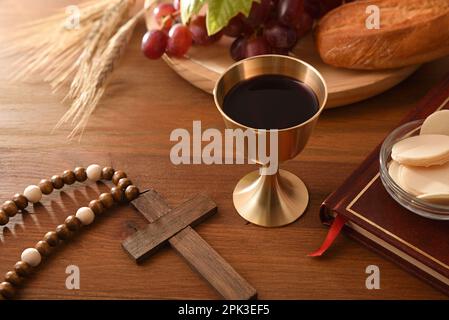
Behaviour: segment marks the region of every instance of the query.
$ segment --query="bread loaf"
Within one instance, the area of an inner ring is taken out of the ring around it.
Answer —
[[[335,9],[322,18],[316,29],[316,45],[322,60],[328,64],[339,67],[370,70],[403,67],[427,62],[444,56],[449,55],[449,0],[362,0],[349,3]],[[366,21],[370,14],[366,12],[369,5],[376,5],[380,10],[380,29],[367,29]]]

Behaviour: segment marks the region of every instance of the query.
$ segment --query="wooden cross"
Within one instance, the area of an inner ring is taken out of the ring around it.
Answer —
[[[122,246],[130,255],[134,259],[138,262],[153,254],[162,246],[167,243],[181,256],[185,259],[190,266],[196,271],[225,299],[240,300],[254,299],[257,295],[256,290],[243,278],[192,228],[217,212],[217,206],[210,198],[204,195],[198,195],[187,201],[177,208],[171,209],[157,192],[150,190],[131,202],[135,207],[150,223],[143,229],[138,231],[123,241]]]

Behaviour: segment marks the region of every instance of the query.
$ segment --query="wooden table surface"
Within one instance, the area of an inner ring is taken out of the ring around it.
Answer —
[[[318,213],[320,204],[358,165],[412,107],[449,69],[449,58],[425,65],[407,80],[395,88],[370,100],[324,113],[305,151],[296,159],[285,164],[285,168],[300,176],[308,186],[311,197],[310,207],[302,218],[286,228],[266,229],[247,224],[233,209],[232,192],[238,179],[251,170],[252,166],[200,165],[173,166],[168,157],[173,144],[168,138],[174,128],[191,128],[193,120],[201,120],[204,128],[225,128],[211,97],[188,84],[166,66],[163,61],[149,61],[142,56],[139,46],[144,27],[140,24],[100,106],[93,115],[81,142],[67,142],[67,130],[50,131],[68,107],[60,103],[63,94],[52,95],[48,86],[36,77],[26,82],[12,83],[6,80],[13,70],[9,59],[0,58],[0,199],[5,201],[28,185],[75,166],[96,163],[124,169],[138,186],[156,188],[174,207],[198,192],[206,192],[218,203],[219,212],[195,229],[258,290],[260,299],[385,299],[446,298],[441,293],[342,234],[325,258],[313,259],[305,256],[320,245],[328,230],[320,224]],[[48,259],[30,279],[20,293],[19,298],[36,299],[117,299],[215,299],[219,296],[168,247],[140,265],[136,265],[121,248],[121,241],[135,228],[145,226],[145,220],[129,206],[123,206],[102,217]],[[23,215],[19,214],[5,227],[0,228],[0,274],[7,272],[19,258],[22,250],[35,244],[41,237],[108,187],[90,184],[72,186],[54,193]],[[9,33],[15,24],[27,21],[33,17],[45,16],[51,8],[77,1],[0,0],[0,36]],[[381,290],[365,289],[365,267],[376,264],[381,270]],[[67,265],[78,265],[81,273],[81,290],[67,290],[65,286]]]

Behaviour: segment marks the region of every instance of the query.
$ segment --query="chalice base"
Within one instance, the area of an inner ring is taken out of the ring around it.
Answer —
[[[246,220],[254,224],[265,227],[280,227],[291,223],[298,219],[305,211],[308,205],[309,199],[308,191],[303,181],[293,174],[284,170],[279,170],[277,174],[271,175],[260,175],[258,169],[248,174],[241,179],[236,186],[233,193],[233,199],[234,205],[239,214]]]

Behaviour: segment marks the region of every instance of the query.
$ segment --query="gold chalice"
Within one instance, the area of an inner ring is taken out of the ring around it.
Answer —
[[[257,135],[263,133],[267,136],[266,143],[270,144],[269,131],[248,127],[231,118],[224,112],[223,107],[225,96],[239,82],[261,75],[280,75],[287,76],[302,82],[312,89],[316,96],[319,104],[317,112],[309,119],[292,127],[277,130],[278,140],[278,163],[295,158],[304,148],[327,101],[327,86],[321,74],[312,66],[296,58],[278,55],[263,55],[246,59],[232,65],[218,80],[214,89],[214,95],[215,103],[224,120],[226,127],[230,129],[252,130]],[[299,218],[305,211],[308,205],[309,197],[308,191],[304,183],[295,175],[287,171],[277,169],[274,174],[260,175],[259,170],[249,173],[240,180],[233,191],[233,200],[235,208],[242,217],[253,224],[266,227],[276,227],[290,224]],[[257,158],[252,159],[255,163],[262,164]],[[249,146],[245,141],[245,149]],[[299,104],[298,108],[306,107]],[[265,150],[271,150],[268,146]]]

